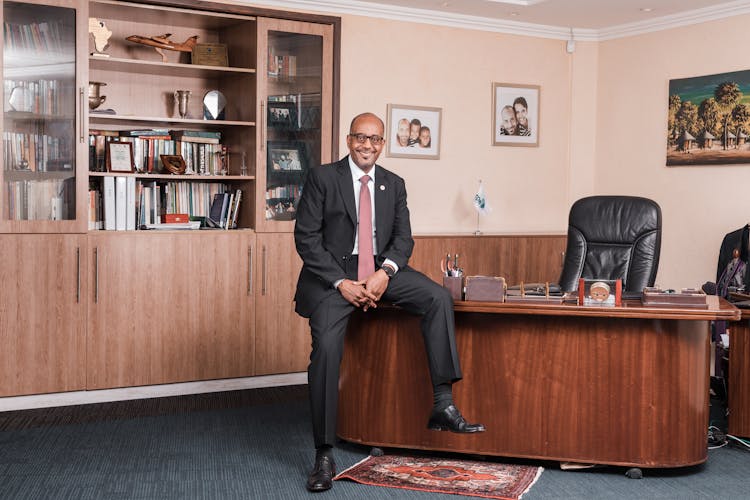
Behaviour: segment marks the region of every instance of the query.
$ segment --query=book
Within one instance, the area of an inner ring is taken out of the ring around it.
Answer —
[[[200,221],[188,221],[190,222],[178,223],[149,223],[141,225],[141,229],[173,230],[196,230],[200,228]]]
[[[126,180],[126,230],[136,230],[136,211],[135,207],[136,193],[136,181],[135,177],[127,177]]]
[[[115,230],[122,231],[126,230],[127,216],[127,178],[119,175],[115,180]]]
[[[170,137],[169,130],[167,129],[138,129],[136,130],[124,130],[119,132],[119,136],[134,137],[164,136]]]
[[[171,130],[170,135],[176,140],[183,140],[184,137],[197,138],[208,138],[220,140],[221,138],[221,132],[215,131],[191,130]]]
[[[104,194],[103,192],[104,203],[104,230],[115,230],[115,182],[114,177],[108,176],[103,178]]]

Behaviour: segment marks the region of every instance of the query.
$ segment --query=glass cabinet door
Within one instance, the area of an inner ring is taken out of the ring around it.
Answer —
[[[0,224],[3,232],[68,232],[84,227],[81,212],[85,186],[81,186],[81,177],[78,173],[83,132],[82,99],[78,68],[82,15],[71,1],[71,7],[5,1],[3,5],[4,38],[2,74],[4,87],[3,102],[2,182]]]
[[[331,161],[332,26],[266,19],[259,21],[260,55],[264,60],[259,61],[259,106],[261,135],[256,177],[259,187],[257,209],[257,231],[283,231],[292,229],[296,214],[296,208],[309,167]]]

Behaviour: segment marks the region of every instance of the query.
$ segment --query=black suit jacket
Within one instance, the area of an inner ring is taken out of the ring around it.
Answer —
[[[725,235],[721,245],[720,250],[717,269],[716,282],[718,284],[720,278],[732,258],[733,251],[737,248],[740,252],[740,259],[748,264],[749,253],[748,245],[750,230],[750,224],[745,226]],[[746,268],[745,283],[750,285],[750,264]]]
[[[314,309],[326,296],[339,292],[333,287],[336,281],[347,278],[345,271],[346,260],[351,256],[354,246],[357,227],[357,217],[352,176],[347,156],[338,162],[310,169],[297,210],[295,230],[295,245],[303,263],[299,278],[295,297],[297,313],[308,318]],[[411,232],[405,184],[401,177],[376,164],[374,194],[376,243],[376,263],[379,267],[386,258],[396,263],[400,270],[406,268],[414,245]]]

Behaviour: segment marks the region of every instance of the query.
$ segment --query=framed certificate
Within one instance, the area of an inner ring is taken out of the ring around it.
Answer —
[[[134,172],[134,167],[132,143],[128,142],[110,142],[107,147],[106,160],[107,169],[111,172],[128,173]]]

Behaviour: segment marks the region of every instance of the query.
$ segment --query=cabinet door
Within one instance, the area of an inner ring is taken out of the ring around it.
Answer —
[[[0,232],[84,232],[86,228],[86,169],[87,147],[84,121],[83,94],[84,83],[87,79],[87,60],[86,55],[87,19],[84,2],[59,0],[47,2],[2,2],[4,33],[2,76],[4,86],[3,133],[2,155],[3,167],[0,173]]]
[[[88,338],[88,389],[155,384],[252,375],[254,321],[250,271],[254,234],[249,231],[216,231],[210,232],[118,233],[98,233],[89,235],[92,268]]]
[[[0,240],[0,342],[0,396],[83,390],[85,383],[85,310],[84,299],[85,269],[82,265],[86,243],[84,235],[13,235],[1,234]]]
[[[308,168],[331,161],[332,151],[333,29],[331,25],[258,18],[258,112],[259,132],[256,177],[257,181],[256,204],[256,231],[292,231],[296,207]]]
[[[311,342],[307,320],[295,314],[293,300],[298,276],[302,263],[295,250],[292,234],[282,233],[257,234],[259,253],[257,270],[256,301],[256,375],[305,371],[309,362]]]
[[[195,234],[180,234],[179,252],[184,255],[184,264],[166,266],[166,278],[178,283],[180,288],[170,291],[183,306],[179,315],[187,317],[187,328],[180,329],[165,325],[160,331],[160,341],[153,346],[151,364],[151,384],[250,376],[254,375],[254,310],[251,267],[255,235],[249,231],[208,231]]]

